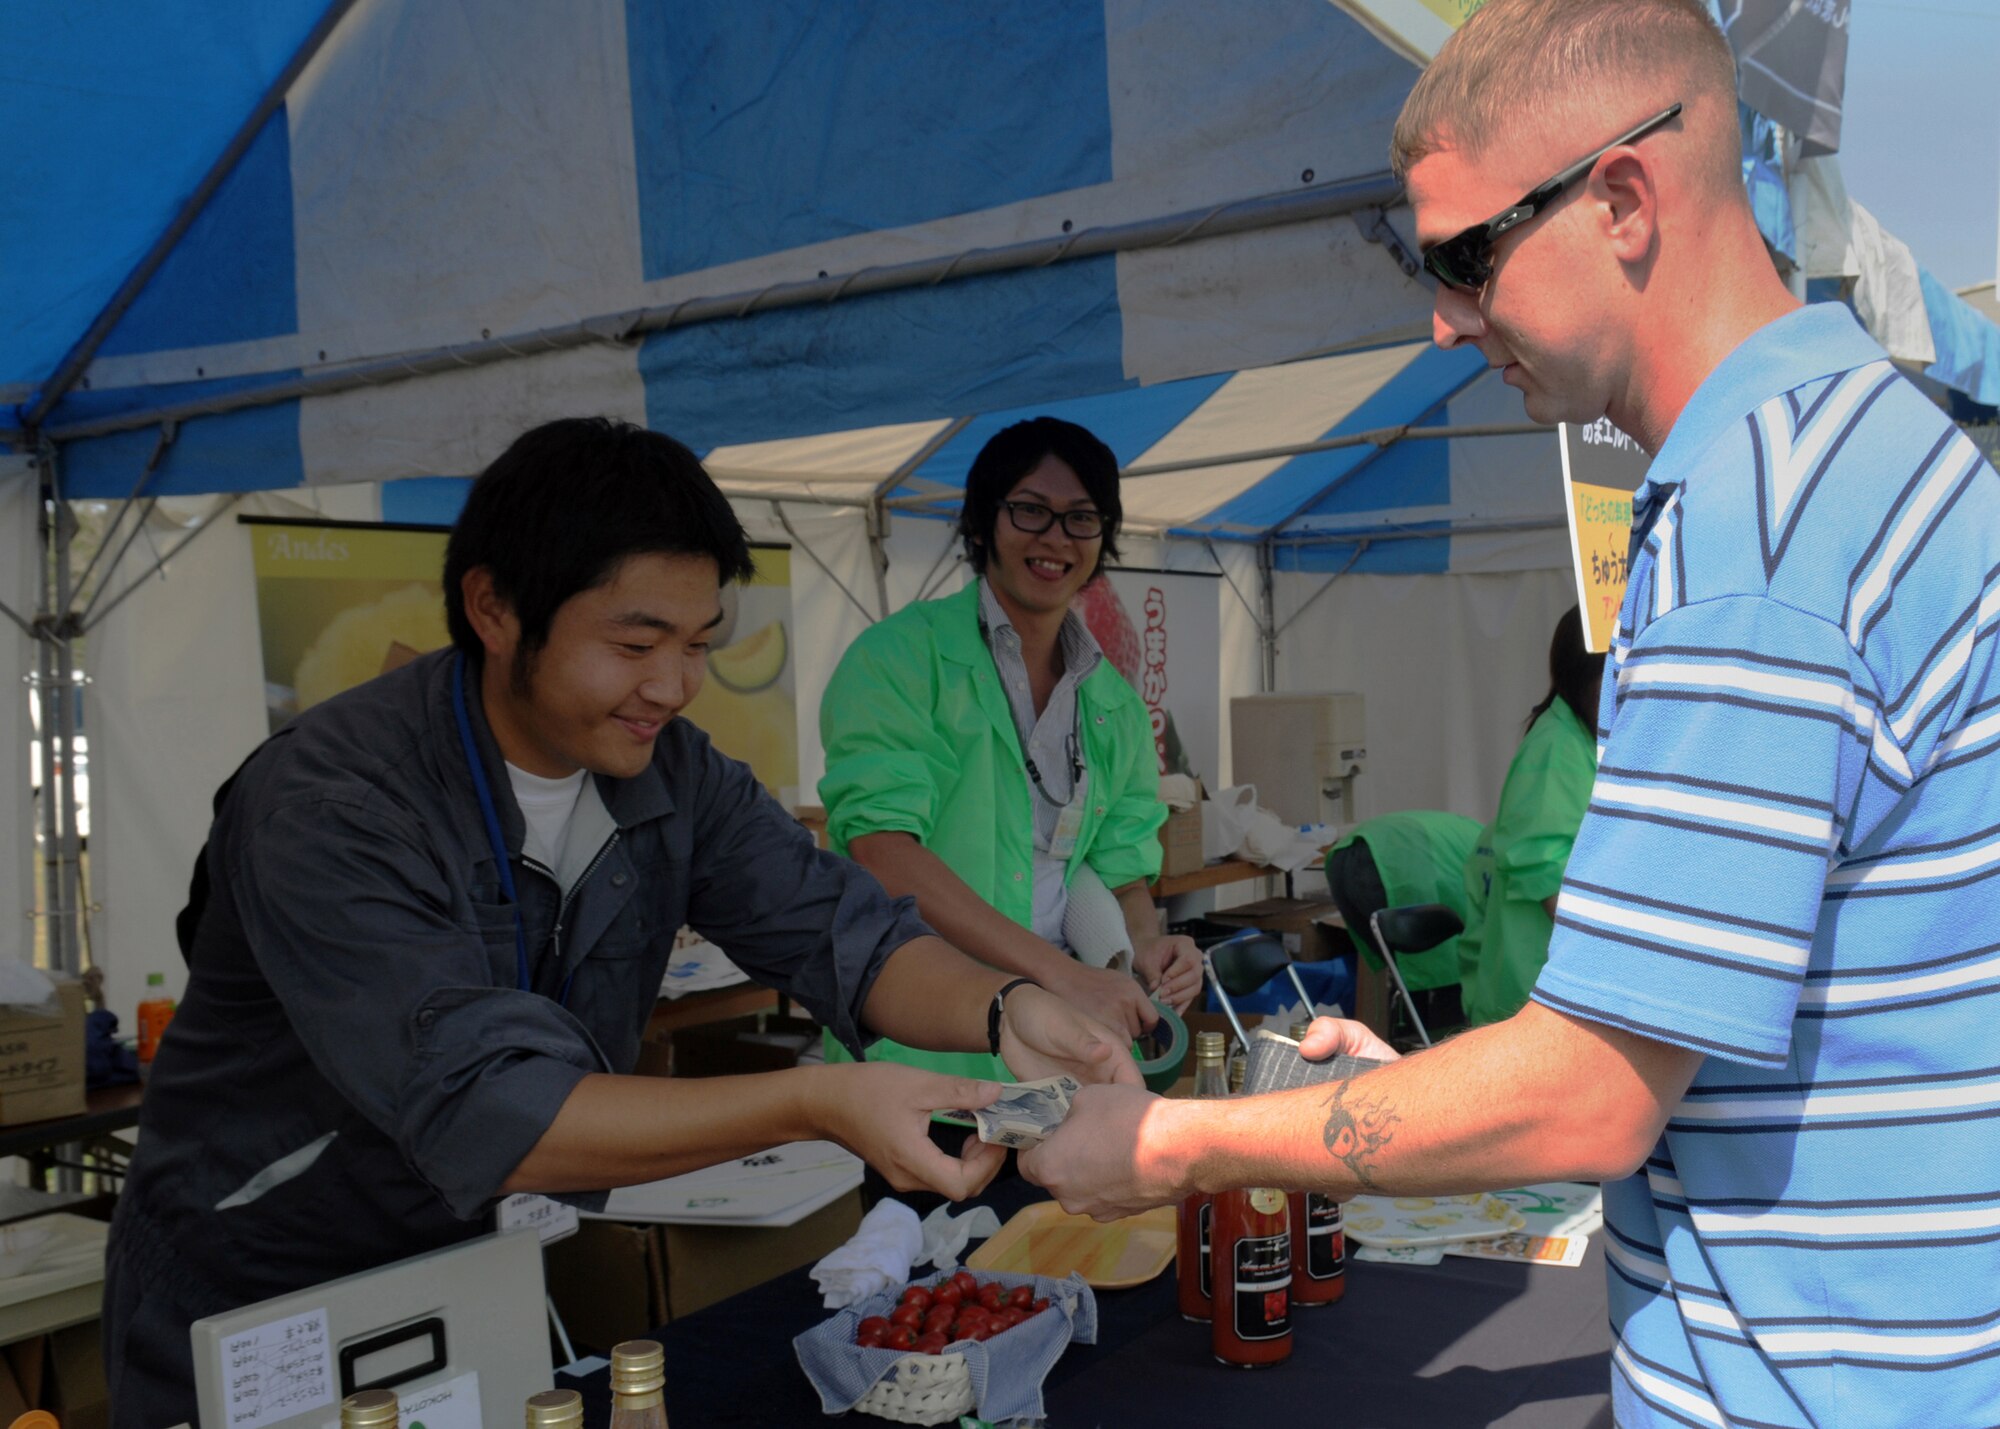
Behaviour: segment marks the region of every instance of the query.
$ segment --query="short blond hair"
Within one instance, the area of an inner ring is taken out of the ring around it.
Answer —
[[[1704,166],[1721,169],[1714,177],[1740,186],[1736,109],[1736,70],[1733,52],[1702,0],[1487,0],[1443,46],[1410,93],[1392,134],[1391,165],[1399,177],[1435,150],[1454,149],[1475,160],[1498,137],[1530,125],[1555,131],[1587,124],[1606,96],[1671,91],[1666,101],[1687,103],[1690,130],[1698,107],[1709,122]],[[1575,137],[1593,144],[1604,139],[1592,129]],[[1648,116],[1634,112],[1630,124]]]

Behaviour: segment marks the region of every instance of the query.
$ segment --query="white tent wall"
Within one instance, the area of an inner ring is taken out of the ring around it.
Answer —
[[[0,678],[7,686],[0,693],[0,808],[7,822],[0,836],[0,957],[31,961],[34,927],[34,807],[30,769],[31,725],[25,676],[36,668],[35,643],[18,624],[0,615]],[[0,602],[26,620],[36,611],[38,482],[31,461],[22,457],[0,457]]]
[[[1404,809],[1447,809],[1484,821],[1491,818],[1526,715],[1548,690],[1548,642],[1558,618],[1577,601],[1572,574],[1565,569],[1470,575],[1343,575],[1305,618],[1280,637],[1277,659],[1278,690],[1352,691],[1365,696],[1367,766],[1356,788],[1357,818]],[[1279,572],[1273,594],[1280,624],[1324,587],[1326,576]]]
[[[250,495],[240,500],[92,632],[87,653],[92,815],[90,950],[106,974],[106,1002],[128,1034],[149,973],[165,973],[168,995],[178,997],[185,986],[185,968],[175,939],[174,918],[185,902],[193,861],[204,840],[214,791],[268,732],[251,545],[234,518],[240,514],[372,521],[380,508],[371,486]],[[142,537],[113,576],[118,589],[144,570],[148,544]],[[188,499],[161,503],[176,525],[215,507],[212,500]],[[169,530],[157,537],[163,550],[180,535]]]

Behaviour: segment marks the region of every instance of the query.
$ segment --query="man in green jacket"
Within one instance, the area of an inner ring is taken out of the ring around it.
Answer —
[[[922,917],[953,944],[993,966],[1034,981],[1114,1029],[1134,1036],[1158,1019],[1148,993],[1183,1008],[1200,988],[1200,956],[1189,938],[1161,935],[1147,886],[1160,867],[1157,758],[1143,702],[1106,659],[1070,602],[1114,552],[1120,509],[1116,460],[1101,441],[1077,425],[1045,417],[1007,427],[984,446],[968,474],[959,530],[978,580],[954,596],[912,605],[866,631],[846,652],[821,703],[821,728],[828,769],[819,786],[833,846],[872,872],[893,895],[914,894]],[[1066,948],[1064,928],[1098,907],[1131,942],[1131,973],[1076,960]],[[1007,1075],[982,1054],[917,1054],[885,1040],[869,1054],[982,1076]]]

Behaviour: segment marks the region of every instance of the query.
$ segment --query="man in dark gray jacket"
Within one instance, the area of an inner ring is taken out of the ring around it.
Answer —
[[[692,924],[759,980],[791,995],[856,1053],[877,1034],[943,1050],[998,1050],[1017,1075],[1137,1081],[1118,1039],[1045,993],[962,957],[856,866],[822,852],[750,774],[676,714],[698,692],[724,582],[748,576],[751,558],[739,523],[692,453],[669,438],[612,422],[571,419],[527,432],[476,482],[447,550],[444,587],[453,645],[313,708],[268,740],[224,788],[181,927],[190,983],[159,1053],[108,1255],[104,1334],[117,1429],[193,1419],[191,1321],[451,1244],[486,1230],[496,1199],[523,1190],[601,1206],[605,1188],[657,1179],[791,1140],[826,1136],[853,1149],[899,1186],[971,1195],[998,1169],[1002,1149],[973,1142],[955,1159],[928,1139],[929,1112],[990,1102],[996,1085],[869,1063],[689,1082],[629,1076],[678,928]]]

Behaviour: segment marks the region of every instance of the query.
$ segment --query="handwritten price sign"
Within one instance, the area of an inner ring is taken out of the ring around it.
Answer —
[[[1583,427],[1563,423],[1560,432],[1564,484],[1579,605],[1583,615],[1587,648],[1594,652],[1607,651],[1623,599],[1628,573],[1628,555],[1634,496],[1645,477],[1651,460],[1627,434],[1602,419]]]

